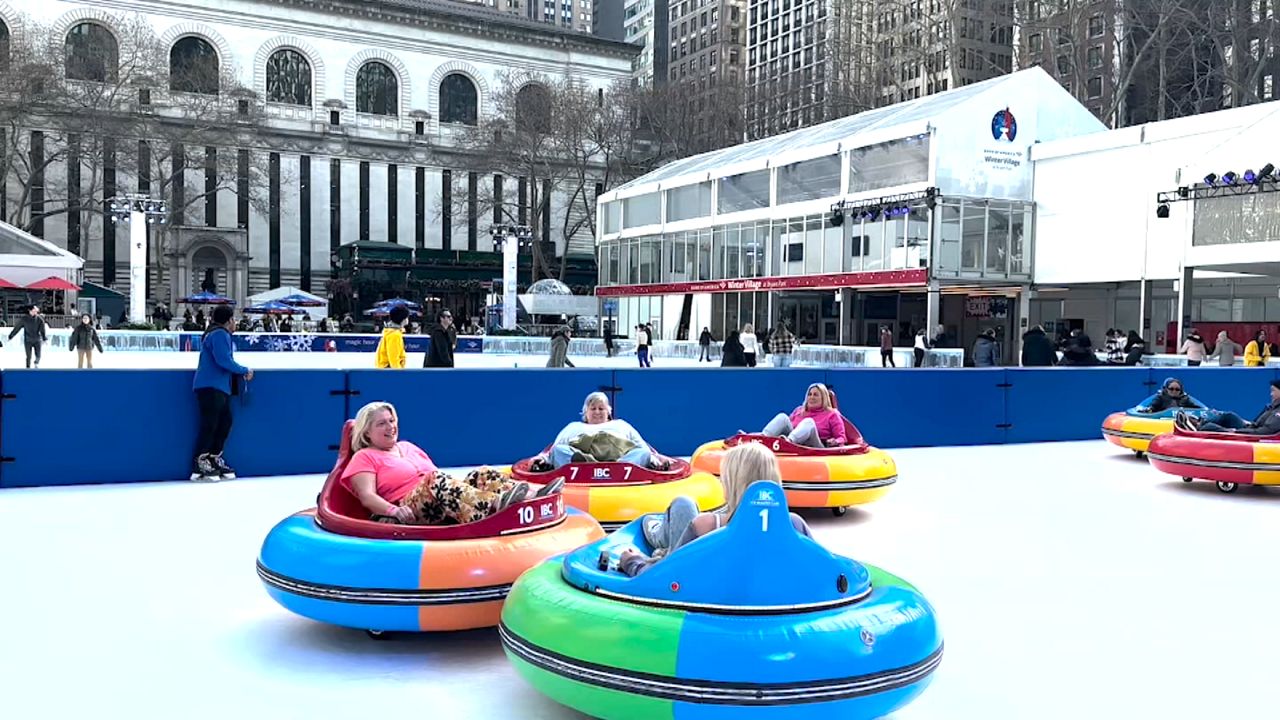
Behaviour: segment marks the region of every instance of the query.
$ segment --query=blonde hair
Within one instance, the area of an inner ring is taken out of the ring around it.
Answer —
[[[609,411],[610,418],[612,418],[612,408],[607,395],[603,392],[596,391],[589,394],[584,401],[581,413],[581,417],[585,421],[587,416],[587,412],[590,406],[595,402],[602,403]]]
[[[822,399],[823,407],[828,410],[833,410],[833,405],[830,391],[823,383],[814,383],[809,386],[806,391],[806,396],[809,390],[817,388]]]
[[[355,419],[352,432],[351,449],[353,454],[361,449],[371,446],[368,435],[377,414],[384,410],[388,411],[393,419],[398,423],[398,416],[393,405],[387,402],[378,401],[367,404],[360,409]]]
[[[741,333],[754,333],[754,329],[752,323],[746,323],[743,327]]]
[[[745,443],[732,448],[724,455],[720,480],[724,490],[726,511],[725,522],[731,520],[746,490],[752,483],[763,480],[781,483],[780,472],[777,460],[774,454],[762,444],[754,443]]]

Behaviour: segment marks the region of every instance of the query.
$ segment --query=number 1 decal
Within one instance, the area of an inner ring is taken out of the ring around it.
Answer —
[[[769,518],[767,509],[762,509],[759,514],[761,520],[762,528],[762,532],[768,532],[768,518]]]

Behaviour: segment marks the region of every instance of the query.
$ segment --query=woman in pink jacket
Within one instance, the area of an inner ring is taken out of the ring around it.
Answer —
[[[838,447],[846,444],[845,422],[839,412],[833,408],[829,390],[823,384],[815,383],[808,387],[804,404],[794,410],[790,416],[780,413],[764,427],[762,434],[777,437],[785,436],[791,443],[812,447]]]

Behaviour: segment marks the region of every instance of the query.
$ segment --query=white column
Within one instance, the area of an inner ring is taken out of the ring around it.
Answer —
[[[519,242],[515,235],[511,234],[506,237],[503,247],[503,318],[502,325],[504,329],[515,329],[517,317],[516,307],[517,299],[517,262],[519,247]]]
[[[130,322],[145,322],[146,310],[145,303],[146,277],[146,250],[147,222],[145,213],[135,209],[130,215],[130,299],[128,315]]]
[[[1191,310],[1193,299],[1193,287],[1194,267],[1183,267],[1181,274],[1178,291],[1177,334],[1174,340],[1174,347],[1178,347],[1185,336],[1186,331],[1191,327]]]

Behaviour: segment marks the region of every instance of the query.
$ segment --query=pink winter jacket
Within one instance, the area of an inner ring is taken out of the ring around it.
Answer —
[[[809,411],[802,404],[791,413],[790,420],[793,427],[797,425],[805,418],[812,418],[817,428],[819,437],[826,446],[844,446],[847,442],[844,420],[838,411],[825,409]]]

